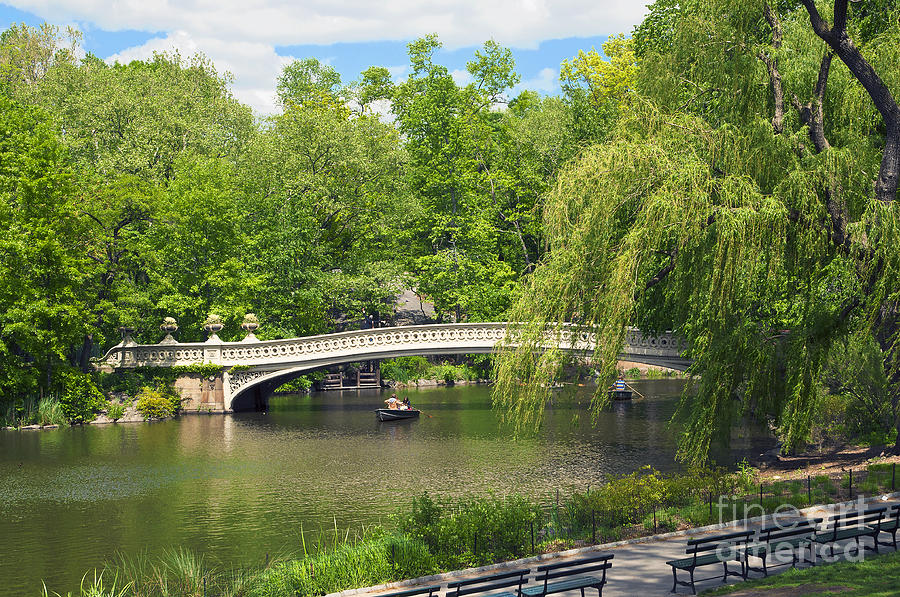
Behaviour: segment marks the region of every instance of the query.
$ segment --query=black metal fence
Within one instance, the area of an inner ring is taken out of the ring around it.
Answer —
[[[604,505],[601,499],[591,500],[592,491],[567,497],[557,496],[536,508],[531,520],[518,522],[515,528],[474,530],[459,540],[460,544],[453,548],[459,556],[459,562],[477,565],[564,549],[604,543],[775,513],[783,513],[817,504],[828,504],[881,495],[897,491],[898,481],[896,464],[870,466],[867,470],[849,469],[836,473],[810,474],[802,478],[776,479],[751,485],[731,484],[725,491],[703,490],[693,492],[687,500],[684,495],[666,496],[661,499],[636,494],[629,497],[630,506]]]

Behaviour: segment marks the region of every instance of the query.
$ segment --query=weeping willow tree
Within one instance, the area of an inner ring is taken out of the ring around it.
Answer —
[[[900,293],[900,218],[896,198],[900,156],[900,112],[892,95],[900,89],[900,13],[892,3],[866,2],[848,12],[848,3],[786,2],[773,5],[760,1],[678,2],[659,0],[636,34],[641,60],[638,80],[611,141],[586,150],[561,173],[544,209],[548,255],[530,277],[510,315],[512,326],[496,364],[495,406],[520,428],[539,426],[551,383],[560,374],[572,326],[595,337],[594,365],[611,378],[629,324],[648,332],[671,329],[687,340],[695,391],[683,395],[680,411],[687,421],[678,452],[682,460],[699,464],[707,459],[711,443],[748,415],[769,421],[790,451],[806,442],[821,391],[820,373],[835,342],[857,334],[877,339],[894,400],[900,392],[897,324]],[[609,400],[602,385],[590,404],[595,415]],[[556,348],[544,349],[549,336]]]

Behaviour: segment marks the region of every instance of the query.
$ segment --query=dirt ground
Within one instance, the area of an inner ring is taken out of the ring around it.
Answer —
[[[824,474],[837,473],[850,469],[859,469],[864,468],[869,464],[900,463],[900,456],[895,456],[891,454],[892,447],[843,447],[836,449],[819,451],[792,456],[781,456],[776,460],[770,461],[764,466],[760,466],[760,477],[765,480],[804,478],[809,474]]]

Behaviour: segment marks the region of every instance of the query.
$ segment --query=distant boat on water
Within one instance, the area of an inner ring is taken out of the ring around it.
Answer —
[[[610,398],[614,400],[630,400],[633,396],[633,391],[626,389],[624,390],[610,390],[609,393]]]
[[[375,412],[379,421],[388,421],[418,418],[420,414],[420,410],[412,409],[403,410],[395,409],[376,409]]]

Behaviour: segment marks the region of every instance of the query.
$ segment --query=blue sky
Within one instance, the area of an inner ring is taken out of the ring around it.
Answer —
[[[4,28],[12,23],[71,25],[83,32],[83,48],[106,60],[123,62],[150,57],[154,51],[177,49],[187,56],[199,51],[211,58],[219,70],[234,74],[233,93],[260,114],[274,111],[274,83],[282,67],[294,59],[313,56],[335,67],[345,81],[350,81],[371,65],[387,66],[397,79],[404,77],[407,63],[406,44],[417,37],[436,32],[445,46],[435,57],[464,82],[465,64],[484,40],[491,39],[512,48],[522,83],[518,86],[550,94],[558,92],[559,62],[576,54],[579,49],[599,49],[610,34],[630,31],[646,13],[644,2],[625,0],[476,0],[390,0],[379,4],[364,0],[219,0],[213,4],[205,0],[117,0],[104,3],[96,0],[6,0],[0,4],[0,24]]]

